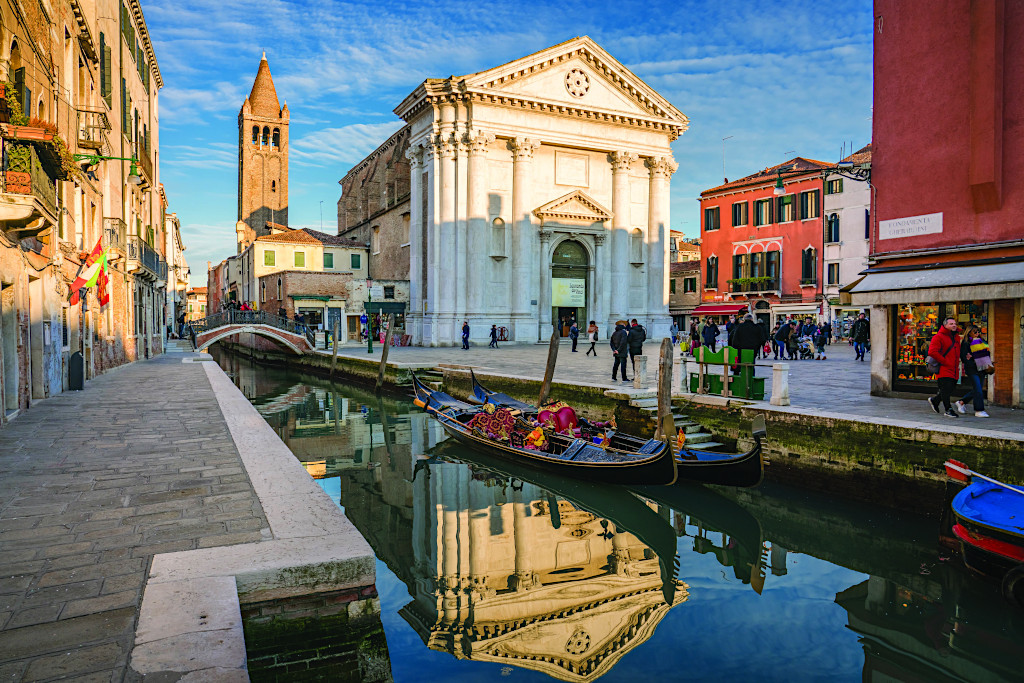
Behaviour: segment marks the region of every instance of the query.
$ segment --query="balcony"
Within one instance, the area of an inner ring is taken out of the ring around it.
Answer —
[[[143,186],[152,186],[154,182],[154,174],[152,161],[147,150],[138,147],[137,155],[139,163],[138,165],[142,172]]]
[[[773,293],[777,295],[780,290],[780,280],[776,278],[762,277],[755,278],[736,278],[729,280],[731,294],[753,295]]]
[[[126,250],[126,244],[127,226],[122,219],[114,217],[104,218],[104,246],[113,250],[121,254],[125,254]]]
[[[8,139],[4,149],[3,172],[0,176],[0,228],[10,233],[17,233],[17,240],[36,236],[41,232],[55,225],[57,221],[56,198],[56,185],[54,177],[48,173],[32,144]]]
[[[800,283],[800,287],[812,287],[817,286],[818,282],[816,277],[809,278],[801,278]]]
[[[138,236],[127,237],[127,270],[150,280],[161,280],[166,281],[166,262],[161,258],[159,253]]]
[[[102,107],[82,107],[77,110],[78,146],[99,151],[105,145],[105,133],[112,129],[108,117]]]

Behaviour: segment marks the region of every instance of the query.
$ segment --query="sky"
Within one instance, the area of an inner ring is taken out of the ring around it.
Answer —
[[[171,208],[179,217],[194,287],[205,285],[206,261],[217,262],[236,252],[234,225],[237,219],[237,117],[265,49],[280,101],[290,108],[289,225],[337,232],[336,207],[345,173],[404,124],[391,110],[424,79],[467,74],[493,67],[580,35],[587,35],[690,118],[690,129],[671,145],[679,167],[671,181],[671,227],[699,237],[699,193],[722,182],[723,176],[733,180],[797,156],[832,162],[870,142],[872,93],[872,0],[798,1],[631,2],[502,0],[487,3],[426,1],[310,2],[303,0],[142,0],[164,85],[160,93],[160,173]]]

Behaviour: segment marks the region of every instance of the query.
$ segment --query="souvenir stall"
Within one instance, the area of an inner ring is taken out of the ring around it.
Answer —
[[[957,320],[961,333],[970,325],[981,327],[984,338],[988,339],[988,314],[986,301],[971,301],[946,303],[912,303],[895,306],[893,384],[894,391],[923,392],[934,392],[936,376],[928,372],[925,361],[932,336],[937,333],[944,319],[951,316]]]

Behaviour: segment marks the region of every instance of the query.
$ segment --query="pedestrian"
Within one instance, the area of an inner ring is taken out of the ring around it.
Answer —
[[[690,356],[696,356],[696,348],[700,345],[701,339],[700,329],[698,322],[695,320],[691,322],[689,334],[690,336]]]
[[[287,313],[285,308],[283,307],[279,307],[278,312],[278,317],[286,319],[287,317]]]
[[[870,338],[870,324],[866,317],[865,313],[861,312],[853,325],[851,332],[852,337],[857,360],[864,361],[868,343]]]
[[[761,330],[753,320],[753,316],[749,314],[743,316],[741,323],[735,325],[732,334],[731,346],[739,351],[746,350],[754,350],[756,358],[756,350],[763,346],[762,334]],[[734,366],[734,374],[739,374],[739,366]]]
[[[493,323],[490,332],[490,340],[489,347],[497,349],[498,348],[498,333],[496,325]]]
[[[587,332],[588,334],[588,340],[590,343],[590,348],[585,354],[589,356],[592,352],[596,359],[596,350],[595,346],[598,339],[598,328],[594,320],[590,320]]]
[[[796,320],[791,320],[788,325],[789,329],[789,332],[786,338],[786,347],[789,360],[799,360],[798,343],[799,334],[798,329],[798,324]]]
[[[183,309],[177,319],[178,327],[178,338],[182,340],[185,336],[186,313]]]
[[[672,326],[671,324],[670,331],[671,339],[673,346],[677,343],[678,333],[679,333],[679,329],[675,320],[673,319]]]
[[[784,351],[784,338],[781,336],[783,327],[781,322],[777,322],[771,334],[771,342],[774,360],[779,360],[780,350],[783,354],[783,359],[785,358]]]
[[[818,329],[817,325],[811,316],[806,317],[802,326],[801,327],[799,336],[805,336],[813,338],[813,336],[817,333]]]
[[[756,358],[766,358],[767,354],[765,347],[770,338],[766,324],[763,320],[759,320],[755,323],[758,326],[761,337],[760,345],[757,353]]]
[[[470,328],[468,324],[468,321],[464,321],[462,328],[462,346],[463,350],[469,350],[469,344]]]
[[[969,386],[968,390],[960,400],[956,401],[955,405],[958,412],[962,414],[966,413],[965,403],[972,401],[975,417],[986,418],[991,417],[985,410],[982,376],[983,368],[978,365],[981,358],[988,358],[988,349],[981,335],[981,330],[976,326],[972,326],[966,331],[960,346],[960,357],[964,372],[963,383]],[[984,346],[983,356],[979,356],[974,347],[979,343]],[[990,362],[985,367],[991,367]]]
[[[619,368],[621,368],[621,375],[623,383],[630,381],[626,376],[626,362],[628,358],[629,348],[628,338],[629,336],[625,323],[620,321],[616,323],[616,328],[610,339],[610,344],[614,358],[612,380],[616,381]]]
[[[717,339],[720,333],[720,330],[716,324],[708,317],[702,332],[702,340],[704,345],[710,347],[713,353],[716,352],[717,343]]]
[[[825,332],[824,325],[819,325],[816,330],[813,336],[813,341],[815,345],[816,353],[815,360],[826,360],[825,347],[827,340],[827,336]]]
[[[571,352],[577,352],[577,345],[579,334],[578,326],[575,320],[573,320],[570,327],[569,332],[569,337],[571,341],[572,345]]]
[[[826,344],[831,345],[832,338],[833,334],[833,330],[832,325],[830,321],[826,320],[823,326],[826,337]]]
[[[931,408],[937,413],[956,418],[958,414],[951,406],[950,398],[959,377],[960,351],[960,338],[957,333],[958,326],[954,317],[947,317],[939,330],[932,338],[928,346],[929,369],[936,373],[938,390],[937,395],[927,398]]]
[[[737,324],[735,315],[730,315],[725,325],[728,345],[732,346],[731,339],[732,333],[735,328]]]
[[[643,327],[639,325],[637,319],[633,318],[630,326],[628,330],[628,336],[629,354],[634,373],[635,371],[635,361],[632,360],[637,356],[643,354],[643,344],[646,339],[646,331]]]

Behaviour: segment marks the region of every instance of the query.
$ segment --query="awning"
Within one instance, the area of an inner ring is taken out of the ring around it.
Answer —
[[[1024,262],[1017,261],[1001,263],[874,272],[868,271],[862,279],[849,288],[850,303],[857,306],[973,300],[978,299],[1004,299],[1024,297]]]
[[[725,315],[736,314],[748,308],[746,303],[741,304],[737,303],[727,304],[715,303],[717,304],[702,304],[697,306],[691,313],[691,315]]]

